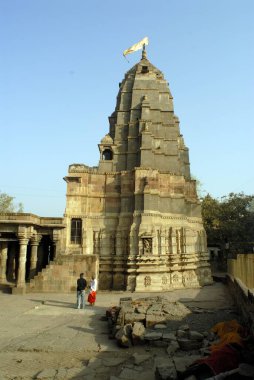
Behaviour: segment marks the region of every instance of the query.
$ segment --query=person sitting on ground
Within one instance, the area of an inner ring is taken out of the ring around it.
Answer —
[[[90,289],[88,297],[88,301],[92,307],[93,305],[94,307],[94,304],[96,300],[97,283],[97,281],[93,275],[92,278],[90,282]]]

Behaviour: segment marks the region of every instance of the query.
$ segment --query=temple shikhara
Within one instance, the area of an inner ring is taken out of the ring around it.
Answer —
[[[69,291],[75,289],[77,277],[81,271],[88,277],[95,272],[101,290],[166,291],[173,289],[196,287],[210,284],[212,280],[206,245],[206,236],[201,216],[201,209],[196,190],[196,182],[191,178],[188,149],[185,145],[179,126],[179,120],[174,113],[173,100],[168,84],[161,71],[150,63],[143,48],[141,61],[129,70],[120,84],[115,109],[109,118],[109,128],[98,144],[100,159],[97,167],[90,167],[83,164],[71,164],[64,179],[67,184],[67,197],[64,218],[43,218],[30,214],[0,214],[0,250],[1,256],[0,279],[1,283],[14,283],[13,292],[20,293],[27,291]]]

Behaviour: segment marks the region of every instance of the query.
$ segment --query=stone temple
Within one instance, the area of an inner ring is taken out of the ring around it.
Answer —
[[[67,184],[67,198],[64,218],[39,218],[34,222],[35,215],[27,214],[17,214],[11,218],[11,214],[0,215],[0,231],[6,239],[0,239],[3,254],[1,265],[2,280],[8,280],[7,275],[10,270],[11,257],[16,257],[16,292],[19,287],[28,291],[66,291],[74,289],[77,276],[83,270],[88,277],[93,271],[99,277],[99,290],[165,291],[178,288],[203,286],[212,282],[206,243],[206,236],[201,216],[201,207],[197,196],[195,180],[191,179],[188,149],[180,132],[178,118],[174,113],[173,100],[168,84],[161,71],[151,64],[143,49],[141,61],[128,71],[119,86],[115,110],[109,118],[109,131],[98,144],[100,156],[98,167],[89,167],[83,164],[73,164],[69,166],[68,174],[64,179]],[[50,255],[49,264],[45,258],[49,251]],[[12,243],[16,239],[16,254]]]

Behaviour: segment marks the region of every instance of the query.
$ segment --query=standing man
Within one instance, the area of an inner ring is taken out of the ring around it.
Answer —
[[[85,291],[87,284],[87,282],[84,277],[84,273],[82,273],[81,272],[80,277],[77,281],[77,309],[84,309],[85,307]]]

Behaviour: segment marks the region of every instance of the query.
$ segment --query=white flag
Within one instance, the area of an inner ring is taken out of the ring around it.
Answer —
[[[132,53],[138,50],[142,49],[144,44],[147,45],[148,45],[148,37],[143,38],[141,41],[140,41],[124,51],[123,54],[125,57],[128,54]]]

